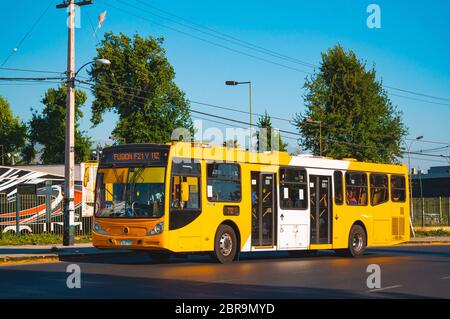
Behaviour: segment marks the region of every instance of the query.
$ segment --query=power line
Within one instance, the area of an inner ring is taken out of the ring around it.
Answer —
[[[237,38],[191,21],[175,15],[151,5],[142,1],[137,0],[135,1],[139,3],[146,7],[154,9],[167,15],[175,17],[177,19],[173,19],[166,16],[162,16],[151,11],[140,9],[140,10],[148,13],[157,17],[168,20],[174,23],[210,36],[251,50],[271,56],[280,59],[293,63],[308,67],[314,68],[318,67],[316,65],[294,58],[288,56],[265,48],[246,41],[241,40]],[[115,0],[123,4],[128,4],[121,0]],[[188,22],[189,24],[184,23],[179,20]]]
[[[417,141],[419,143],[425,143],[441,145],[450,145],[450,142],[443,142],[427,140],[420,139],[420,140],[408,138],[404,139],[410,141]]]
[[[209,113],[196,110],[190,109],[190,112],[212,117],[223,120],[245,125],[249,125],[249,122],[233,119]],[[375,146],[354,143],[342,141],[338,141],[332,140],[332,143],[340,144],[344,144],[356,147],[372,148],[375,149],[382,150],[383,148]],[[444,158],[449,158],[443,155],[429,154],[415,152],[401,151],[402,154],[409,154],[422,156]],[[282,129],[277,130],[282,133],[289,134],[301,137],[304,136],[298,132],[294,132]],[[122,92],[125,95],[132,96],[132,97],[146,101],[148,101],[148,99],[144,97],[137,96],[133,94]],[[79,86],[92,91],[94,91],[92,87]],[[134,101],[135,103],[141,105],[145,105],[145,102]],[[78,82],[86,83],[92,85],[88,82],[78,80]],[[113,89],[108,89],[112,92],[118,92]],[[260,126],[256,125],[257,127],[261,128]]]
[[[448,164],[450,162],[447,160],[448,161],[444,160],[440,160],[430,159],[426,159],[426,161],[440,163],[444,163]],[[423,161],[424,160],[423,158],[409,157],[411,159]]]
[[[133,8],[170,21],[177,24],[217,38],[252,50],[294,63],[313,68],[318,68],[319,66],[279,53],[237,38],[191,21],[179,16],[158,8],[157,7],[139,0],[135,0],[144,6],[154,9],[165,14],[187,22],[197,27],[191,26],[173,19],[159,15],[155,13],[141,8],[125,2],[121,0],[116,0],[116,1]],[[383,85],[384,88],[395,90],[411,94],[450,102],[450,99],[436,96],[399,88],[391,86]],[[432,102],[434,101],[419,100],[420,101],[433,104],[450,106],[450,104]],[[392,95],[414,100],[418,100],[414,98],[391,93]],[[312,73],[303,70],[300,72],[312,75]],[[206,32],[198,28],[201,28],[212,32]],[[171,28],[160,24],[158,24],[164,27]],[[115,7],[115,8],[120,10],[120,8]]]
[[[248,127],[245,127],[231,124],[215,120],[207,118],[206,118],[196,115],[191,116],[196,119],[199,119],[223,125],[228,125],[237,128],[244,129],[248,129]],[[289,139],[297,141],[299,139],[288,136],[280,134],[280,136],[284,139]]]
[[[195,104],[212,107],[215,108],[232,111],[235,112],[246,114],[250,114],[250,112],[228,107],[220,106],[208,103],[196,101],[188,99],[189,102]],[[268,115],[272,118],[270,119],[275,119],[288,122],[292,124],[294,123],[292,122],[294,121],[283,118],[272,116]],[[263,116],[266,114],[257,113],[253,112],[251,113],[257,116]]]
[[[216,105],[214,104],[196,101],[188,99],[189,102],[200,105],[213,107],[231,111],[245,114],[249,114],[250,112],[245,111],[234,108]],[[110,85],[121,88],[126,88],[137,93],[148,93],[151,91],[145,90],[140,90],[129,86],[110,83],[107,84]],[[423,140],[418,140],[418,142],[445,145],[450,145],[450,142],[441,142],[425,140],[421,139]],[[293,121],[288,119],[279,117],[273,116],[269,114],[270,118],[288,122],[293,125]],[[94,84],[90,82],[77,80],[79,82],[93,86]],[[415,141],[415,139],[410,139],[407,138],[404,140]],[[254,113],[253,114],[261,116],[264,114]],[[127,94],[130,96],[134,96],[140,98],[142,98],[138,96]],[[86,78],[85,76],[81,78]]]
[[[35,21],[31,27],[21,39],[17,45],[13,50],[6,58],[0,66],[1,67],[3,67],[13,55],[17,52],[20,47],[29,36],[44,16],[48,11],[52,5],[54,1],[55,0],[50,0],[50,2],[43,12],[39,15],[38,19]]]
[[[97,33],[91,18],[88,7],[86,7],[87,10],[86,11],[87,17],[88,15],[88,20],[92,29],[93,33],[93,37],[94,35],[96,39],[99,43],[100,42],[99,37],[98,39]]]
[[[58,77],[0,77],[0,81],[38,81],[57,80],[63,80],[66,78]]]
[[[446,146],[444,146],[436,148],[427,149],[423,150],[423,149],[415,151],[418,152],[433,152],[442,151],[446,149],[450,148],[450,145]]]
[[[59,74],[64,74],[65,72],[52,71],[44,70],[27,69],[15,68],[8,68],[0,67],[0,70],[11,71],[25,72],[34,73],[42,73]]]
[[[225,49],[232,52],[252,58],[258,60],[271,64],[276,65],[288,69],[301,73],[312,75],[312,73],[301,69],[289,66],[285,64],[280,63],[258,56],[241,51],[203,38],[181,30],[163,24],[123,9],[108,3],[108,7],[109,6],[123,12],[146,21],[160,26],[176,32],[190,37],[209,44]],[[143,11],[139,8],[129,4],[127,5],[135,8],[141,11]]]
[[[53,81],[28,81],[19,80],[15,81],[11,81],[14,83],[0,83],[0,86],[30,86],[34,85],[51,84],[61,84],[61,82]],[[9,81],[4,81],[7,82]]]
[[[446,103],[430,101],[422,99],[411,97],[406,96],[390,92],[389,95],[395,96],[412,100],[417,101],[418,101],[431,104],[447,106],[450,106],[450,104]]]
[[[398,88],[384,85],[385,88],[391,89],[403,92],[420,96],[436,99],[450,102],[450,99],[427,94],[416,92],[408,90]]]

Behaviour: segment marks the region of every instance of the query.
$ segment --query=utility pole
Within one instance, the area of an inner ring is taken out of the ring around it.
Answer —
[[[65,148],[65,172],[64,195],[64,222],[63,245],[69,246],[74,244],[74,223],[75,219],[74,212],[74,169],[75,139],[74,133],[75,121],[75,93],[74,89],[75,75],[75,6],[80,6],[92,4],[93,0],[76,2],[73,0],[63,0],[63,4],[56,5],[56,8],[60,9],[62,8],[67,9],[68,13],[67,28],[68,26],[68,44],[67,67],[66,76],[67,74],[67,81],[66,86],[67,90],[66,105],[66,125]]]

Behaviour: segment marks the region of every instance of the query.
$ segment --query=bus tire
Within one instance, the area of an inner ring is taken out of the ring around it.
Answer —
[[[238,245],[237,237],[233,228],[227,225],[220,225],[216,233],[214,247],[214,256],[218,262],[223,263],[230,263],[235,259],[238,249],[237,245]]]
[[[342,249],[336,250],[336,253],[341,256],[351,257],[356,258],[360,257],[363,255],[366,248],[367,236],[363,227],[359,225],[353,225],[351,229],[349,234],[348,247],[347,249]]]

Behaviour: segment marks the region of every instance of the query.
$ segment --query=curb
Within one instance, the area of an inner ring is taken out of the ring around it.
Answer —
[[[27,263],[51,263],[70,260],[73,261],[81,259],[95,258],[106,257],[112,257],[130,254],[133,255],[140,254],[140,252],[126,251],[121,252],[94,253],[59,254],[42,254],[38,255],[16,256],[8,256],[0,257],[0,266],[3,265],[26,264]]]
[[[400,244],[403,245],[433,245],[437,244],[444,245],[450,245],[450,240],[448,241],[411,241]]]

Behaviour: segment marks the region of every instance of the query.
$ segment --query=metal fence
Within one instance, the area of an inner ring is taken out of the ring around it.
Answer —
[[[63,234],[63,203],[61,199],[48,195],[15,195],[7,197],[5,194],[0,194],[0,233],[13,233],[18,234],[39,233],[48,232],[58,234]],[[92,217],[87,214],[83,214],[83,205],[79,205],[75,210],[75,235],[87,235],[91,233],[92,225]]]
[[[413,198],[413,226],[450,226],[450,197],[438,197],[436,198]]]

